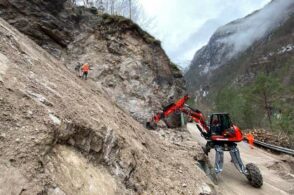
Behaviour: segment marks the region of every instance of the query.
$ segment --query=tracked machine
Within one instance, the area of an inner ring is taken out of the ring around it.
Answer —
[[[231,121],[230,117],[228,113],[214,113],[210,115],[209,120],[209,125],[207,125],[206,120],[201,111],[192,108],[185,103],[189,99],[188,94],[174,103],[170,104],[161,111],[156,114],[146,123],[146,127],[150,129],[156,129],[158,122],[163,119],[164,120],[173,113],[182,113],[188,116],[188,120],[194,121],[197,127],[201,134],[207,141],[206,146],[202,148],[207,155],[209,151],[214,148],[216,152],[215,157],[215,161],[214,170],[216,175],[220,174],[223,169],[224,151],[228,151],[231,155],[232,161],[239,172],[246,176],[251,185],[257,188],[261,187],[263,183],[263,179],[259,169],[255,164],[251,163],[244,165],[241,159],[239,150],[236,143],[243,141],[243,136],[241,130],[235,125]]]

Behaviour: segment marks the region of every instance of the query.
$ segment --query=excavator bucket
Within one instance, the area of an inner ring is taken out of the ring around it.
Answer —
[[[146,122],[146,128],[150,130],[155,130],[157,128],[157,124],[153,121],[150,121]]]

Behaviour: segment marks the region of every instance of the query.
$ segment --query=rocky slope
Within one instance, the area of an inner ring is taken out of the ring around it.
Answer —
[[[184,93],[184,81],[180,72],[171,62],[160,46],[160,42],[156,40],[131,21],[121,17],[105,15],[97,15],[97,10],[92,8],[72,7],[64,0],[44,1],[0,0],[0,17],[4,18],[6,21],[28,36],[51,54],[63,61],[67,68],[73,71],[78,62],[83,63],[88,62],[91,66],[92,70],[89,76],[99,85],[104,86],[112,99],[122,108],[127,111],[136,119],[141,122],[145,122],[151,115],[153,111],[159,109],[164,104],[174,98],[176,99]]]
[[[246,71],[252,66],[250,65],[264,60],[263,58],[278,49],[292,47],[293,42],[291,32],[273,38],[272,34],[280,29],[285,29],[285,24],[293,18],[294,8],[294,2],[290,0],[274,0],[262,9],[251,14],[241,19],[236,20],[226,25],[219,28],[212,36],[208,44],[201,49],[196,53],[189,69],[185,75],[187,82],[188,90],[200,99],[206,96],[210,93],[215,93],[228,84],[237,83],[234,81],[240,81],[240,78],[246,74],[250,77],[247,82],[253,79],[253,75],[258,71]],[[291,37],[288,41],[281,37]],[[275,45],[275,48],[269,48],[269,45]],[[291,30],[292,27],[287,24],[287,28]],[[245,81],[241,82],[238,82],[244,85]]]
[[[63,63],[52,56],[28,38],[0,19],[0,173],[0,194],[49,194],[54,195],[75,194],[210,194],[216,193],[214,186],[196,164],[192,157],[196,156],[198,160],[203,159],[200,147],[190,140],[188,132],[184,131],[179,131],[164,133],[160,136],[155,132],[148,131],[112,102],[106,91],[102,88],[98,88],[95,82],[89,80],[85,82],[76,77]]]

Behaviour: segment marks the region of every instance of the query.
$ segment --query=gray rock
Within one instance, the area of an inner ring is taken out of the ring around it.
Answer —
[[[80,7],[74,9],[68,5],[65,0],[56,2],[56,6],[50,1],[27,1],[16,0],[5,3],[0,3],[1,16],[23,33],[27,35],[51,54],[64,61],[68,68],[73,70],[78,61],[82,63],[86,62],[93,66],[89,76],[99,84],[106,88],[112,100],[116,102],[120,107],[127,111],[137,120],[144,123],[150,118],[153,112],[161,110],[171,97],[177,99],[185,93],[185,83],[179,70],[172,64],[160,45],[154,38],[130,21],[122,17],[102,15],[98,16],[88,9]],[[44,98],[41,102],[45,105],[50,107],[55,106]]]

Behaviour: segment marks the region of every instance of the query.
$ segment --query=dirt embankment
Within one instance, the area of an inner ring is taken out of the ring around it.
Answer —
[[[202,153],[198,144],[183,136],[184,139],[166,139],[152,131],[148,131],[115,104],[103,89],[98,87],[90,79],[86,82],[79,79],[60,62],[0,18],[0,173],[0,194],[134,194],[193,194],[208,193],[213,194],[218,190],[204,173],[196,165],[193,157]]]
[[[112,100],[116,102],[119,106],[130,114],[134,118],[142,123],[151,117],[153,111],[162,108],[162,104],[171,99],[176,99],[185,93],[185,84],[181,73],[177,67],[173,65],[161,47],[160,42],[143,30],[136,24],[126,18],[118,16],[112,16],[105,14],[101,15],[97,15],[97,10],[83,7],[74,7],[68,6],[66,0],[54,0],[50,1],[40,0],[25,1],[21,0],[6,1],[0,0],[0,16],[20,31],[29,37],[49,53],[62,61],[59,66],[65,64],[72,72],[78,63],[89,63],[91,67],[89,75],[95,82],[96,84],[104,87]]]

